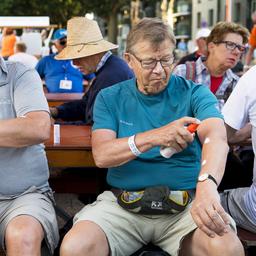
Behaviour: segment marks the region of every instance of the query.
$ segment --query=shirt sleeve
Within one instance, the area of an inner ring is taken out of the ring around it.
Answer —
[[[40,77],[34,69],[24,69],[23,64],[22,67],[17,62],[17,72],[16,76],[17,76],[15,83],[14,98],[14,105],[17,115],[17,116],[21,116],[29,112],[36,111],[45,111],[49,112],[48,104],[44,94],[43,89],[42,83]]]
[[[251,33],[249,39],[249,44],[254,48],[256,48],[256,25],[254,25],[253,29],[252,27]]]
[[[92,128],[93,130],[100,129],[109,129],[115,131],[117,131],[117,122],[114,120],[116,120],[111,112],[109,108],[109,106],[105,101],[102,92],[100,92],[97,96],[95,102],[93,112],[93,117],[94,123]]]
[[[252,107],[256,104],[256,100],[254,96],[255,94],[255,77],[256,66],[245,73],[239,80],[237,84],[232,93],[225,104],[222,111],[226,123],[233,128],[237,130],[241,129],[249,120],[254,122],[254,116],[250,116],[250,111]]]
[[[191,104],[194,116],[200,120],[204,120],[208,118],[219,118],[223,119],[223,117],[219,110],[218,106],[218,102],[217,99],[214,94],[210,91],[208,87],[204,85],[198,84],[199,85],[195,85],[192,94],[192,99]]]

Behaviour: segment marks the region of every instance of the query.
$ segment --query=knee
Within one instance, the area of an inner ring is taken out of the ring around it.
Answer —
[[[241,242],[240,241],[236,235],[230,232],[231,234],[220,237],[216,237],[215,239],[210,239],[208,249],[208,253],[210,253],[206,255],[213,255],[232,256],[244,256],[244,249]]]
[[[69,233],[67,233],[62,242],[60,249],[60,255],[63,256],[72,256],[87,255],[91,255],[91,252],[93,251],[94,243],[96,242],[90,241],[88,237],[82,239],[82,237],[75,234]]]
[[[5,240],[7,248],[8,250],[8,245],[14,245],[14,244],[18,245],[22,248],[33,248],[36,246],[40,246],[42,239],[43,239],[43,235],[41,230],[34,227],[30,225],[21,225],[9,224],[7,227],[5,235]]]

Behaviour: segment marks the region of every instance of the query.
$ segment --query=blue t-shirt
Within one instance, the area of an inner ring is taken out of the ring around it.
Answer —
[[[83,76],[79,69],[75,68],[70,60],[57,60],[53,57],[57,54],[52,54],[42,58],[37,64],[36,68],[41,78],[45,80],[46,87],[50,93],[78,93],[84,91],[83,82]],[[72,81],[72,87],[66,87],[69,89],[60,88],[60,81],[66,79]]]
[[[217,109],[217,102],[216,98],[210,91],[208,87],[196,84],[181,77],[172,75],[168,84],[165,90],[156,95],[144,95],[137,90],[135,79],[128,80],[103,90],[98,95],[94,107],[94,121],[93,130],[98,129],[110,129],[116,132],[118,138],[126,137],[163,126],[173,121],[185,116],[195,117],[202,120],[212,117],[223,118]],[[111,186],[128,190],[133,190],[142,189],[146,187],[160,185],[166,185],[173,190],[195,189],[196,183],[201,164],[201,145],[197,135],[194,141],[183,151],[174,155],[168,159],[161,156],[159,151],[160,147],[155,147],[129,162],[117,167],[109,168],[107,177],[107,181]]]

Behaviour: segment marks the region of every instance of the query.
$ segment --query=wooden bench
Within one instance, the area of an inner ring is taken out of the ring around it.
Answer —
[[[238,236],[242,243],[245,249],[246,255],[250,256],[251,255],[255,255],[255,253],[251,254],[249,251],[251,248],[256,246],[256,233],[253,233],[249,231],[239,227],[237,227],[237,230]],[[255,252],[255,249],[254,250]]]
[[[57,106],[61,105],[62,104],[67,102],[74,101],[82,99],[84,93],[45,93],[46,98],[50,107]]]

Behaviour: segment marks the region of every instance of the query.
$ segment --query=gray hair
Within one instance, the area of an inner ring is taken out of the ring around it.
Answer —
[[[167,39],[171,40],[169,41],[173,44],[174,48],[176,44],[176,40],[172,30],[170,26],[161,20],[157,18],[144,18],[134,26],[130,31],[127,38],[126,51],[126,52],[130,53],[133,52],[133,48],[138,42],[142,41],[146,41],[150,42],[153,48],[157,48],[159,45],[161,43]],[[171,44],[170,47],[171,49]]]

